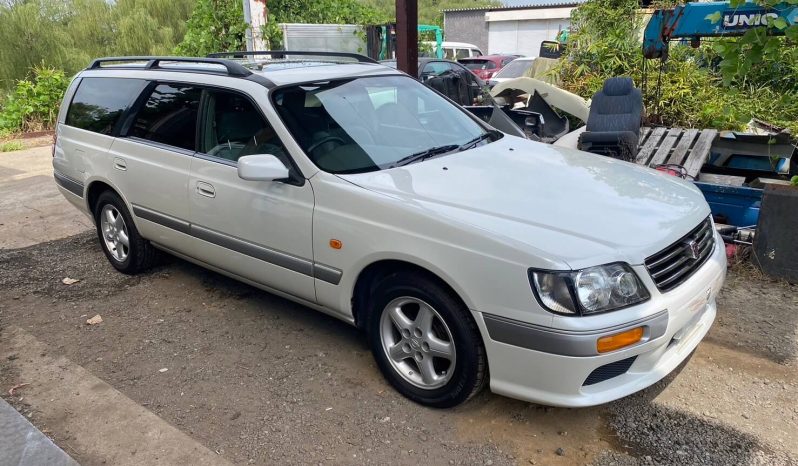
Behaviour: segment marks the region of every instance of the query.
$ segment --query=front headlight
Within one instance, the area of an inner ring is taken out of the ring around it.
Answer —
[[[559,314],[574,315],[588,315],[627,307],[648,300],[650,295],[634,271],[626,263],[614,263],[601,266],[592,267],[576,271],[560,272],[529,269],[533,289],[541,304],[548,310]]]

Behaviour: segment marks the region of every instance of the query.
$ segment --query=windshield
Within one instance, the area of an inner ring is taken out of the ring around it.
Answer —
[[[523,76],[526,71],[530,69],[534,62],[534,60],[514,60],[508,64],[500,71],[493,78],[515,78]]]
[[[295,139],[312,161],[322,170],[333,173],[355,173],[379,170],[402,164],[410,157],[426,151],[431,155],[454,151],[458,148],[440,151],[445,146],[461,146],[489,133],[462,110],[414,79],[404,76],[381,76],[331,81],[286,87],[274,91],[273,101],[280,116]]]

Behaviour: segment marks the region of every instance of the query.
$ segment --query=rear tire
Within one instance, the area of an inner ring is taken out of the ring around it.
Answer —
[[[404,396],[418,403],[435,408],[448,408],[465,402],[481,390],[488,378],[486,354],[478,329],[469,311],[452,291],[439,282],[411,272],[402,271],[390,275],[379,283],[368,301],[369,317],[367,326],[369,343],[378,366],[389,383]]]
[[[145,239],[140,236],[124,202],[117,194],[111,191],[106,191],[100,194],[94,208],[94,215],[98,237],[104,253],[111,264],[119,271],[126,274],[136,274],[151,267],[157,261],[157,250]]]

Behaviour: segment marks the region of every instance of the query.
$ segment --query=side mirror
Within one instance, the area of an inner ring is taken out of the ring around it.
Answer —
[[[289,170],[276,156],[269,154],[256,154],[240,157],[238,160],[238,175],[241,179],[253,181],[273,181],[287,179],[289,178]]]

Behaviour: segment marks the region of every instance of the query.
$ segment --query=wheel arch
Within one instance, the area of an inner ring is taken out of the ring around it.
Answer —
[[[418,274],[436,282],[450,291],[463,305],[470,312],[470,307],[466,296],[453,283],[449,277],[437,270],[403,259],[391,259],[379,259],[368,264],[358,274],[353,288],[351,302],[355,326],[361,329],[365,329],[368,315],[367,301],[371,293],[382,280],[399,271],[408,271]]]
[[[132,217],[135,224],[137,218],[133,214],[132,207],[131,205],[123,194],[114,184],[107,180],[102,178],[88,180],[85,193],[85,199],[86,207],[92,218],[94,221],[94,210],[97,201],[101,193],[105,191],[111,191],[121,198]]]

